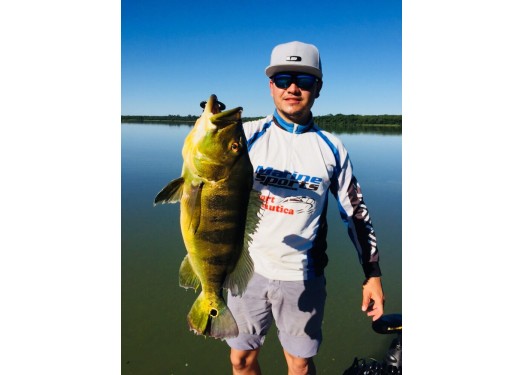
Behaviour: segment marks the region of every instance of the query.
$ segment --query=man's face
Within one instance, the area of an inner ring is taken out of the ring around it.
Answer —
[[[270,81],[270,90],[277,110],[280,116],[289,122],[304,124],[309,120],[310,112],[315,100],[319,95],[322,85],[322,80],[316,81],[312,88],[308,89],[300,89],[294,81],[289,87],[284,89],[279,88],[271,79]]]

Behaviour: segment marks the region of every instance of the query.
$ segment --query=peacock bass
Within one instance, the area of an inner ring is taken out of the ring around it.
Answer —
[[[182,176],[172,181],[157,194],[154,203],[181,203],[180,222],[182,234],[187,253],[180,267],[179,274],[179,282],[182,287],[197,289],[200,285],[202,289],[187,316],[189,326],[195,333],[222,339],[238,336],[238,327],[223,298],[222,289],[227,288],[235,295],[242,293],[253,273],[253,264],[245,244],[245,230],[248,204],[253,182],[253,168],[249,159],[246,140],[242,127],[241,117],[242,107],[220,112],[217,97],[211,95],[200,118],[185,139],[182,152],[183,159]]]

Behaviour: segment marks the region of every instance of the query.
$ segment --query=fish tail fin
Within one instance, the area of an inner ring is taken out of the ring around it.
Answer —
[[[223,298],[219,296],[211,296],[202,291],[196,300],[187,316],[188,324],[191,330],[198,334],[222,339],[231,337],[235,337],[239,334],[237,324],[231,312],[227,306]]]

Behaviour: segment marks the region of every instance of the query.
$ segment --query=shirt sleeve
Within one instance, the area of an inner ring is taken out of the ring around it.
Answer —
[[[372,277],[381,276],[381,271],[379,265],[379,254],[375,232],[372,223],[369,212],[364,200],[362,191],[357,179],[353,174],[353,168],[347,151],[342,145],[339,150],[341,165],[336,167],[332,178],[331,187],[331,191],[338,201],[340,214],[348,229],[349,236],[355,247],[366,278]]]

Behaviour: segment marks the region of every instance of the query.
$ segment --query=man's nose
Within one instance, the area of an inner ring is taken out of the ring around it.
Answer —
[[[299,88],[295,82],[292,82],[288,88],[287,89],[288,92],[297,93],[299,92],[300,94],[300,90]]]

